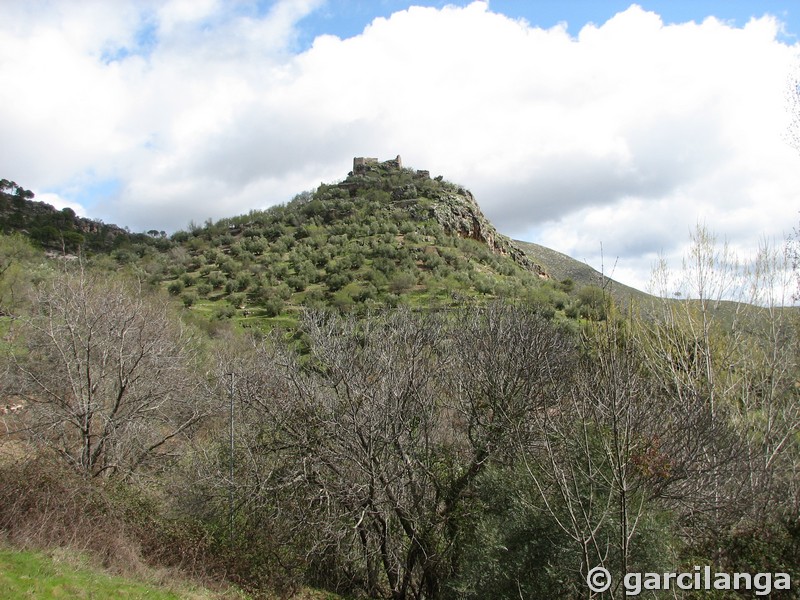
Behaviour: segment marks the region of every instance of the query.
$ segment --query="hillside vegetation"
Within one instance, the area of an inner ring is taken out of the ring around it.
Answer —
[[[601,273],[584,262],[579,261],[564,254],[538,244],[517,240],[513,241],[535,262],[541,265],[551,278],[558,281],[570,281],[574,289],[580,289],[591,286],[600,287],[606,290],[620,306],[628,306],[632,301],[636,304],[646,303],[650,300],[645,292],[620,283],[613,280],[613,270],[608,273]]]
[[[166,234],[162,232],[153,232],[149,235],[141,234],[132,234],[114,225],[108,225],[98,221],[77,216],[71,208],[57,210],[49,204],[35,201],[33,193],[14,182],[3,179],[0,183],[0,232],[8,234],[22,233],[38,246],[48,251],[73,253],[80,250],[84,252],[109,252],[118,246],[149,239],[153,233],[163,238]]]
[[[166,279],[169,291],[181,297],[185,305],[210,312],[217,318],[245,316],[255,320],[276,318],[281,322],[294,320],[302,309],[332,306],[343,311],[365,311],[402,305],[425,308],[454,306],[465,298],[521,298],[563,310],[569,297],[510,240],[499,234],[483,215],[469,192],[457,186],[399,166],[393,161],[364,166],[338,184],[322,185],[316,190],[298,195],[288,204],[196,227],[172,237],[180,246],[162,272],[154,268],[151,274]]]
[[[105,258],[104,268],[122,269],[152,285],[160,285],[201,320],[219,323],[227,320],[262,329],[294,324],[302,310],[332,307],[340,311],[364,313],[380,308],[403,306],[425,309],[454,307],[465,301],[485,301],[501,298],[533,303],[548,314],[568,318],[606,314],[612,297],[599,288],[602,281],[563,276],[556,265],[551,273],[527,246],[501,235],[485,217],[470,192],[439,177],[432,179],[427,172],[402,168],[397,160],[361,165],[339,184],[320,185],[315,191],[302,193],[286,204],[198,225],[168,236],[162,231],[133,234],[115,226],[76,217],[70,209],[58,210],[33,200],[32,194],[8,180],[0,194],[0,230],[23,235],[46,250],[75,255],[79,247],[85,257]]]
[[[174,235],[118,233],[74,251],[31,234],[56,220],[83,236],[94,227],[72,215],[38,206],[24,189],[7,181],[2,196],[8,235],[0,235],[0,535],[10,548],[74,550],[122,574],[161,568],[198,581],[236,586],[255,598],[364,598],[412,600],[626,597],[625,573],[692,572],[696,564],[717,572],[773,573],[771,588],[654,591],[650,597],[725,599],[767,594],[775,600],[797,599],[800,558],[800,327],[796,310],[787,307],[797,282],[782,250],[765,248],[747,265],[735,265],[707,229],[696,230],[684,270],[654,272],[662,297],[632,294],[623,303],[615,288],[558,255],[504,238],[484,217],[471,194],[457,185],[402,167],[398,161],[360,161],[344,181],[301,194],[285,205],[187,228]],[[598,565],[608,570],[614,583],[605,594],[590,594],[585,577]],[[115,581],[96,594],[122,593],[128,582]],[[51,566],[37,562],[44,586]],[[76,571],[77,587],[94,585]]]

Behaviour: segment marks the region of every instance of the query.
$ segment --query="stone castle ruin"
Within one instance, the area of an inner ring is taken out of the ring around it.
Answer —
[[[383,165],[384,166],[400,169],[402,168],[402,160],[400,154],[394,159],[385,161],[381,163],[377,158],[367,157],[354,157],[353,162],[353,173],[358,173],[368,171],[373,166]]]
[[[403,169],[403,164],[401,156],[397,154],[396,158],[381,162],[378,158],[370,157],[353,157],[353,169],[349,174],[350,176],[364,174],[370,171],[376,170],[380,167],[392,169]],[[430,179],[430,172],[426,170],[417,170],[414,175],[419,178]]]

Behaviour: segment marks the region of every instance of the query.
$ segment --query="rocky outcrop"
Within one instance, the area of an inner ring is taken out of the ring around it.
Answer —
[[[472,239],[486,244],[492,252],[509,257],[525,268],[537,273],[541,278],[548,278],[545,269],[531,260],[528,255],[509,238],[499,233],[489,220],[485,217],[470,191],[459,187],[456,192],[444,193],[435,198],[432,210],[433,215],[447,232],[468,239]]]

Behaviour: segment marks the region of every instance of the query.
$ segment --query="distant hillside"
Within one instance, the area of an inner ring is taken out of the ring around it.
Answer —
[[[586,264],[559,252],[535,243],[514,240],[515,244],[521,248],[533,261],[541,265],[550,277],[560,282],[571,280],[577,288],[590,285],[602,287],[610,292],[617,303],[624,305],[629,298],[639,300],[650,298],[649,294],[618,282],[612,279]]]
[[[49,204],[33,200],[35,195],[13,181],[2,179],[0,183],[0,232],[7,234],[21,233],[46,250],[73,253],[80,249],[91,252],[110,251],[122,245],[149,237],[142,234],[132,234],[115,225],[105,224],[99,221],[77,216],[70,207],[59,210]]]

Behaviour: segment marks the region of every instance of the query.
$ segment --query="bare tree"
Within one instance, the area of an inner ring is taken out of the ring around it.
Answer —
[[[381,318],[360,322],[317,314],[306,320],[303,330],[310,342],[310,370],[293,369],[290,373],[297,400],[292,421],[283,420],[279,438],[303,471],[297,474],[311,496],[305,503],[318,509],[317,555],[339,562],[340,568],[370,594],[404,598],[432,597],[439,584],[438,571],[443,552],[442,527],[448,515],[439,513],[445,484],[437,474],[440,445],[441,403],[436,396],[435,373],[444,367],[439,346],[443,323],[437,318],[419,319],[402,311]]]
[[[292,518],[285,520],[307,541],[309,555],[327,584],[361,588],[373,597],[412,598],[437,598],[458,566],[457,546],[463,509],[480,474],[494,461],[512,460],[516,436],[531,429],[527,424],[541,397],[565,372],[570,346],[545,319],[525,309],[495,306],[484,309],[465,309],[460,316],[420,315],[401,310],[360,321],[318,313],[308,315],[301,328],[308,354],[279,353],[265,360],[283,364],[290,389],[276,390],[275,379],[256,376],[243,384],[241,401],[260,412],[257,449],[270,458],[263,462],[262,492],[268,491]]]
[[[612,578],[617,584],[608,591],[612,598],[625,595],[619,584],[623,575],[633,568],[644,569],[651,565],[643,563],[652,552],[644,546],[653,542],[640,533],[641,523],[651,515],[658,500],[674,492],[676,484],[684,477],[684,465],[677,460],[674,448],[684,440],[682,429],[686,424],[648,378],[634,344],[626,332],[628,325],[605,322],[584,333],[585,354],[572,363],[574,373],[563,393],[552,397],[535,415],[535,433],[521,449],[524,466],[538,493],[535,508],[552,518],[580,559],[574,566],[564,565],[564,571],[574,571],[574,579],[562,583],[565,597],[595,597],[584,582],[591,568],[601,566],[617,574]]]
[[[64,271],[37,287],[31,316],[17,318],[13,326],[12,357],[19,391],[28,405],[21,430],[34,444],[52,449],[68,463],[93,476],[131,473],[156,458],[171,454],[180,439],[207,414],[204,396],[192,372],[193,352],[190,339],[170,314],[165,299],[106,275],[94,274],[79,269]]]
[[[677,279],[664,264],[655,273],[659,298],[645,310],[636,335],[646,357],[646,367],[667,394],[679,400],[674,409],[681,412],[687,425],[683,453],[686,458],[694,453],[693,467],[680,496],[685,503],[680,513],[693,524],[695,538],[705,528],[710,538],[739,523],[762,522],[767,512],[786,506],[785,495],[796,479],[798,455],[796,432],[800,424],[796,399],[797,355],[797,329],[790,310],[790,269],[785,255],[765,245],[754,259],[740,263],[705,227],[698,227],[692,238],[692,246]],[[677,289],[682,299],[669,298]]]
[[[738,344],[739,363],[735,411],[736,419],[743,431],[747,449],[746,486],[751,500],[749,513],[760,520],[782,507],[786,514],[796,514],[800,507],[800,487],[797,482],[800,471],[800,444],[796,434],[800,429],[800,404],[796,401],[800,351],[796,310],[792,306],[792,278],[790,248],[781,249],[764,242],[746,272],[749,289],[748,303],[745,308],[744,334]]]
[[[786,135],[786,139],[790,145],[800,152],[800,64],[796,64],[794,73],[788,78],[788,82],[786,96],[786,107],[790,117],[790,121]]]

